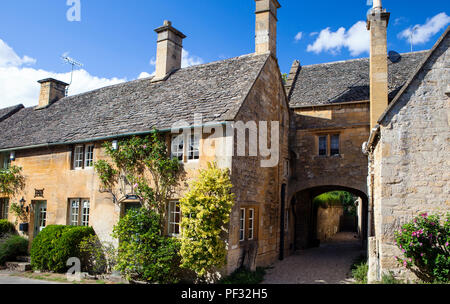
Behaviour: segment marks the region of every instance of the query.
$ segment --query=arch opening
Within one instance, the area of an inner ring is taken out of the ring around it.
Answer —
[[[367,245],[368,209],[368,198],[366,194],[359,190],[341,186],[326,185],[317,187],[300,190],[292,196],[290,202],[294,223],[293,235],[291,237],[293,250],[302,250],[317,247],[322,243],[326,242],[337,234],[343,232],[352,232],[359,241],[364,249]]]

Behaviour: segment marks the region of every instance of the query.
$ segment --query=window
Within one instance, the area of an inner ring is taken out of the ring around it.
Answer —
[[[93,167],[94,159],[94,145],[87,145],[85,151],[85,168],[88,168]]]
[[[257,235],[257,209],[254,207],[247,207],[245,208],[241,208],[239,212],[239,241],[242,242],[247,241],[251,241],[255,239]]]
[[[181,162],[185,161],[184,160],[184,142],[183,135],[175,135],[177,136],[173,136],[172,139],[171,150],[172,158],[176,158]]]
[[[73,151],[73,169],[78,170],[88,168],[92,168],[94,163],[94,147],[96,147],[92,144],[88,144],[90,145],[76,145]]]
[[[327,136],[319,136],[319,156],[326,156],[327,154]]]
[[[199,151],[200,137],[197,135],[191,135],[190,137],[188,151],[188,160],[198,160],[199,158]]]
[[[90,208],[90,201],[86,199],[70,199],[69,204],[69,210],[70,208],[69,217],[69,224],[73,226],[89,226]]]
[[[255,214],[254,209],[249,209],[249,217],[248,222],[249,220],[248,235],[248,240],[253,240],[254,236],[254,216]]]
[[[74,169],[82,169],[83,167],[83,146],[76,146],[74,150],[74,166],[73,164]]]
[[[240,236],[239,240],[242,241],[246,240],[245,239],[245,209],[241,208],[243,209],[240,209]]]
[[[340,136],[338,135],[332,135],[331,138],[331,156],[339,155],[340,154],[339,143]]]
[[[8,169],[10,166],[11,162],[10,153],[0,153],[0,169]]]
[[[181,162],[185,161],[184,155],[186,155],[186,161],[192,161],[199,160],[200,156],[200,135],[190,135],[186,137],[183,133],[179,135],[175,135],[172,137],[171,148],[171,154],[172,158],[177,158]],[[187,143],[187,145],[184,144]]]
[[[9,205],[9,199],[7,198],[0,198],[0,219],[8,219]]]
[[[181,211],[179,202],[177,201],[171,201],[173,202],[169,202],[168,215],[168,234],[171,236],[178,236],[181,234],[180,233]]]

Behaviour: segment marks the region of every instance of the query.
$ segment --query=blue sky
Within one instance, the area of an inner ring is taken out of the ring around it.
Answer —
[[[3,50],[3,54],[14,52],[17,63],[5,65],[15,71],[19,78],[21,70],[32,69],[32,73],[23,78],[23,82],[33,82],[32,87],[22,95],[0,95],[0,107],[34,98],[38,87],[33,78],[47,73],[65,78],[70,67],[62,63],[60,56],[65,53],[83,63],[84,74],[78,74],[78,88],[84,83],[87,88],[135,79],[143,72],[151,73],[155,70],[151,63],[156,54],[156,34],[153,30],[162,24],[165,19],[171,20],[174,26],[188,36],[184,43],[184,48],[188,53],[186,64],[204,63],[251,53],[254,49],[254,11],[255,5],[253,0],[198,0],[194,1],[178,0],[131,0],[127,1],[97,0],[81,0],[81,22],[69,22],[65,16],[69,7],[64,0],[24,0],[6,1],[0,2],[0,39],[7,51]],[[278,36],[278,57],[282,72],[288,72],[293,59],[298,59],[304,65],[369,56],[365,50],[363,24],[368,9],[367,0],[327,0],[317,1],[295,0],[280,0],[282,7],[279,11]],[[416,0],[384,0],[383,4],[391,13],[388,40],[388,49],[400,52],[410,52],[409,39],[398,37],[401,32],[415,25],[424,27],[414,41],[414,50],[430,49],[450,21],[450,2],[439,0],[420,1]],[[439,15],[434,23],[430,24],[430,19]],[[83,89],[77,88],[75,94]],[[8,86],[20,86],[14,83]],[[0,75],[0,92],[2,79]],[[2,67],[0,58],[0,74]],[[16,74],[7,71],[9,75]],[[91,82],[89,77],[95,77]]]

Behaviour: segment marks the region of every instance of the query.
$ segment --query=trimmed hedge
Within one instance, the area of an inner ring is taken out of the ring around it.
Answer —
[[[7,220],[0,220],[0,237],[7,234],[11,234],[15,232],[15,228],[13,224]]]
[[[84,238],[95,234],[95,233],[92,227],[68,226],[59,225],[50,225],[42,230],[33,241],[31,251],[31,266],[34,270],[51,271],[62,273],[67,271],[69,267],[66,265],[68,258],[75,257],[81,258],[79,246],[80,243]]]
[[[0,240],[0,265],[2,265],[8,261],[14,261],[18,256],[27,255],[28,251],[28,241],[26,238],[16,235],[11,235],[8,237],[6,237]]]

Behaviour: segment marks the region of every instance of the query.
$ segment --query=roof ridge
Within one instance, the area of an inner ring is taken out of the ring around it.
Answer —
[[[99,88],[89,91],[69,96],[64,97],[57,101],[58,103],[65,100],[69,100],[75,97],[81,97],[96,92],[114,87],[118,87],[129,84],[134,83],[151,80],[155,75],[150,75],[152,76],[141,78],[135,79]],[[231,61],[253,56],[269,56],[269,54],[258,55],[254,53],[242,55],[235,57],[229,58],[215,61],[207,63],[189,66],[184,68],[181,68],[174,72],[174,73],[178,72],[182,70],[187,70],[201,67],[205,67],[227,61]],[[36,106],[32,106],[33,109]]]
[[[361,58],[358,58],[346,60],[335,61],[322,63],[318,63],[309,65],[302,66],[302,68],[305,68],[319,66],[333,65],[334,64],[347,63],[361,61],[369,60],[371,58],[369,57],[365,57]],[[431,50],[424,50],[420,51],[408,52],[402,53],[398,53],[403,56],[406,55],[411,55],[416,54],[429,52]]]

